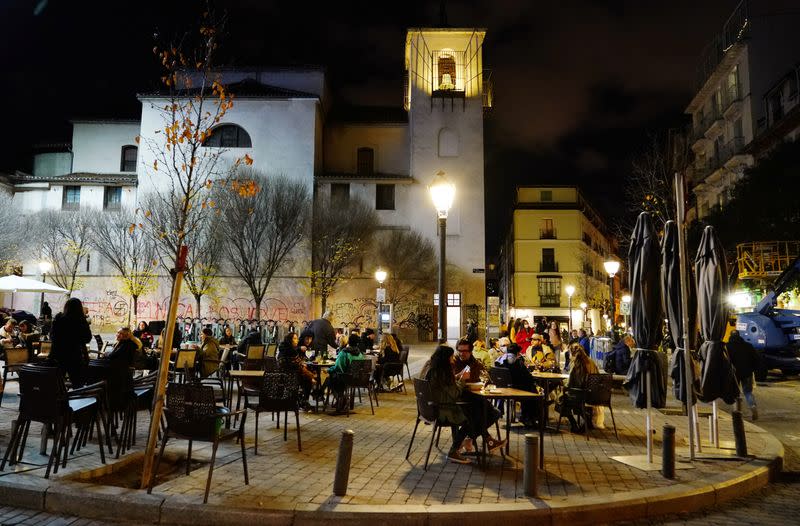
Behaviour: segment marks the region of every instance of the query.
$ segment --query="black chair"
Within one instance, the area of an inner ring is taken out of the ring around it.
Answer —
[[[346,391],[349,392],[349,399],[348,408],[352,408],[354,404],[355,391],[358,390],[359,400],[361,402],[361,389],[366,389],[372,413],[374,416],[374,407],[372,402],[374,397],[376,406],[379,406],[376,392],[371,381],[372,369],[373,365],[371,360],[366,359],[364,360],[355,360],[350,362],[347,378]]]
[[[432,391],[429,381],[415,378],[413,380],[417,406],[417,418],[405,459],[409,458],[419,423],[422,422],[426,425],[433,426],[431,438],[425,460],[424,469],[426,472],[430,455],[435,439],[438,443],[437,436],[437,432],[442,427],[454,428],[456,426],[448,422],[441,420],[439,414],[439,407],[433,400]]]
[[[409,378],[411,378],[410,368],[408,362],[410,351],[410,346],[406,344],[402,344],[402,351],[400,354],[400,360],[405,366]]]
[[[134,441],[137,406],[137,395],[135,391],[131,369],[123,361],[104,359],[89,360],[87,371],[87,377],[90,383],[105,382],[106,386],[106,398],[105,402],[106,414],[106,427],[112,434],[116,435],[117,446],[115,458],[119,458],[120,455],[132,447]]]
[[[288,441],[288,411],[294,412],[296,421],[296,427],[298,451],[302,451],[299,418],[299,386],[297,376],[294,372],[265,372],[257,403],[245,402],[245,409],[255,410],[255,437],[254,454],[257,455],[258,441],[258,421],[260,412],[278,413],[277,427],[280,428],[280,412],[284,413],[284,441]]]
[[[492,367],[489,371],[490,379],[491,383],[500,388],[512,387],[512,375],[510,370],[505,367]],[[507,417],[513,423],[516,419],[516,403],[512,400],[509,405]],[[505,404],[503,400],[497,400],[496,405],[503,413]]]
[[[276,343],[269,343],[266,348],[265,355],[266,357],[275,358],[277,357],[277,352],[278,344]]]
[[[73,420],[79,424],[78,433],[83,437],[84,431],[88,437],[86,426],[97,424],[98,440],[100,445],[101,459],[105,463],[102,432],[97,415],[98,402],[95,396],[101,385],[92,385],[68,393],[61,372],[58,368],[33,365],[28,364],[19,369],[20,401],[17,423],[12,430],[11,439],[0,466],[0,471],[4,469],[7,462],[14,464],[22,460],[31,421],[53,427],[53,447],[49,457],[45,478],[49,478],[51,470],[58,473],[62,450],[63,452],[63,466],[66,467],[71,426]]]
[[[158,471],[160,462],[169,438],[188,439],[188,448],[186,464],[186,475],[190,471],[192,444],[194,441],[213,442],[212,453],[203,503],[207,503],[219,442],[236,437],[240,443],[244,474],[245,484],[249,486],[249,480],[245,448],[244,430],[247,411],[241,411],[242,419],[238,429],[224,429],[222,420],[232,415],[231,413],[216,406],[213,388],[195,383],[189,384],[169,384],[165,412],[166,424],[160,449],[148,488],[148,493],[152,492]]]
[[[613,386],[613,374],[589,374],[584,387],[585,393],[584,402],[584,415],[586,410],[585,405],[601,407],[608,407],[610,411],[615,434],[615,437],[618,438],[617,430],[611,404],[611,397]]]
[[[406,391],[404,377],[403,364],[401,360],[397,362],[386,362],[382,364],[380,386],[386,385],[385,380],[392,378],[397,378],[399,384],[390,391],[398,391],[402,390],[405,395]]]
[[[7,348],[5,351],[5,364],[3,372],[3,378],[2,385],[0,385],[0,405],[2,404],[2,400],[9,373],[17,373],[29,360],[29,354],[26,348]]]

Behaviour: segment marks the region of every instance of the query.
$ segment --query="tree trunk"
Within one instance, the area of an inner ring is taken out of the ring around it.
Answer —
[[[133,311],[134,321],[138,322],[138,295],[134,295],[132,296],[133,302]],[[129,323],[130,325],[130,321],[129,319]]]
[[[263,297],[258,297],[258,298],[254,296],[255,310],[255,320],[256,320],[260,321],[261,319],[260,307],[262,302]]]
[[[195,317],[198,318],[202,318],[201,314],[201,301],[202,295],[195,295],[196,302],[197,306],[197,311]]]
[[[322,295],[321,298],[321,314],[324,314],[326,310],[327,306],[327,295]]]

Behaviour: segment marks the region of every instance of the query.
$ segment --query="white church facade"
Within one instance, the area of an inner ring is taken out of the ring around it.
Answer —
[[[467,317],[485,321],[485,267],[483,117],[492,96],[483,76],[483,29],[408,29],[405,46],[406,81],[403,107],[332,107],[323,68],[221,70],[221,80],[235,96],[234,106],[224,115],[216,134],[232,159],[247,155],[253,159],[253,168],[268,174],[281,174],[305,183],[319,198],[360,198],[374,206],[383,229],[414,229],[437,245],[436,214],[427,188],[437,171],[443,170],[456,187],[455,201],[448,220],[447,249],[449,268],[447,288],[449,336],[463,334]],[[153,163],[152,155],[144,145],[164,126],[156,109],[159,95],[139,94],[142,110],[140,120],[74,121],[70,148],[37,153],[32,174],[18,173],[4,177],[2,187],[13,195],[14,207],[27,215],[45,209],[63,210],[136,208],[142,196],[158,184],[145,168]],[[73,294],[83,300],[98,325],[126,324],[131,307],[109,265],[93,253],[80,270],[82,287]],[[305,263],[273,279],[259,317],[283,323],[301,323],[317,315],[308,285],[309,256]],[[374,264],[366,260],[328,301],[337,326],[374,326],[376,313]],[[219,289],[202,303],[202,312],[196,312],[195,302],[186,291],[178,315],[186,318],[255,319],[253,303],[243,283],[225,267]],[[434,336],[429,327],[436,316],[432,289],[394,308],[394,327],[409,340]],[[170,282],[165,275],[158,290],[139,300],[139,320],[165,319]],[[38,294],[19,294],[15,307],[38,309]],[[36,260],[24,261],[23,274],[41,280]],[[63,297],[47,297],[57,306]]]

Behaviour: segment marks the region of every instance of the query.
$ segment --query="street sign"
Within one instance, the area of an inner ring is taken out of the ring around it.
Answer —
[[[385,302],[386,300],[386,289],[384,288],[378,288],[377,290],[376,297],[376,301],[381,302]]]
[[[472,272],[476,274],[481,274],[485,273],[485,269],[483,268],[474,268],[473,267]]]

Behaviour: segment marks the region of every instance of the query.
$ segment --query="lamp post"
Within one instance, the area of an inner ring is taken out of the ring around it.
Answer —
[[[438,326],[437,337],[438,341],[446,340],[447,336],[446,311],[445,277],[446,233],[446,220],[454,199],[455,187],[446,177],[445,172],[440,170],[435,176],[429,187],[429,191],[434,205],[437,211],[438,223],[439,249],[438,299]]]
[[[614,288],[613,279],[619,270],[620,266],[620,262],[615,260],[610,260],[605,262],[604,263],[604,267],[609,277],[610,287],[610,316],[612,329],[615,321],[614,310],[615,312],[614,293]]]
[[[565,291],[568,297],[568,304],[569,314],[568,329],[571,335],[572,329],[572,297],[575,291],[575,287],[571,285],[567,285],[565,288]]]
[[[43,260],[38,263],[39,268],[42,273],[42,281],[46,283],[46,275],[52,268],[52,264],[47,261]],[[41,310],[44,304],[44,292],[42,292],[40,296],[40,304],[39,308],[41,314]]]
[[[377,290],[376,297],[377,302],[378,306],[377,312],[378,332],[378,338],[380,339],[382,332],[382,321],[381,317],[382,303],[385,298],[385,289],[383,289],[383,284],[387,276],[387,272],[379,268],[375,273],[375,278],[378,282],[379,285]]]
[[[625,307],[623,310],[624,316],[624,321],[627,333],[628,321],[628,315],[630,311],[630,307],[631,297],[628,293],[622,296],[621,300]]]

